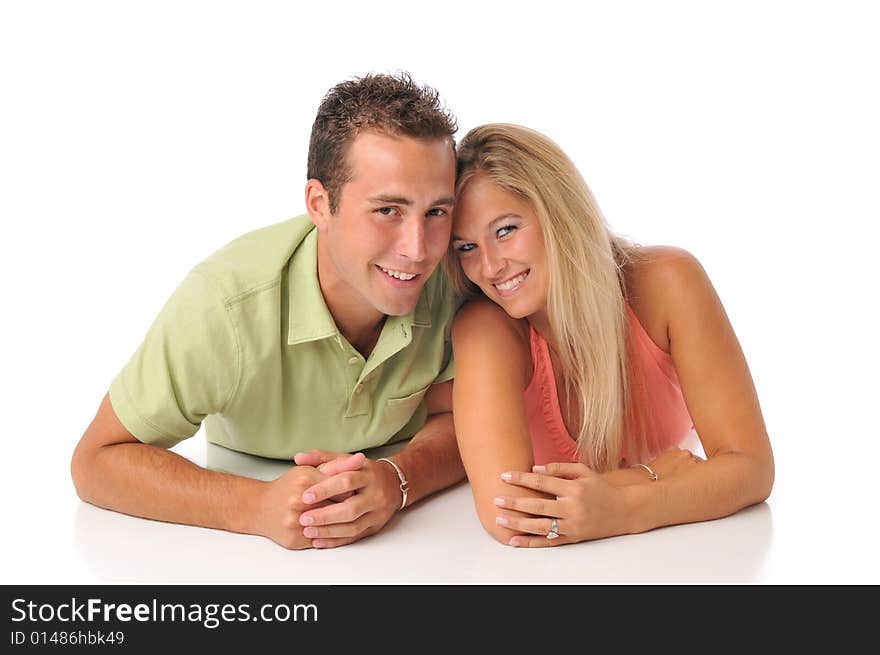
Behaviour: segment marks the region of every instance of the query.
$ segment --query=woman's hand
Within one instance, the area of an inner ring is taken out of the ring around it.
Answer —
[[[629,533],[630,510],[624,488],[613,486],[586,466],[578,463],[550,463],[545,467],[535,466],[532,473],[522,472],[507,472],[502,474],[502,479],[509,484],[531,489],[556,496],[556,500],[504,496],[495,499],[495,504],[507,510],[514,510],[516,514],[505,512],[495,519],[499,524],[521,533],[511,538],[509,545],[524,547],[539,547],[554,546]],[[558,538],[548,539],[548,535],[556,518]]]

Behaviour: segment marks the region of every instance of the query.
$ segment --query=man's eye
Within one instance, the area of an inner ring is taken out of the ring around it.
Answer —
[[[428,211],[427,215],[432,217],[437,216],[441,216],[448,215],[448,212],[444,209],[440,208],[436,208]]]
[[[460,252],[465,253],[463,252],[468,252],[475,248],[475,244],[469,243],[465,243],[467,244],[461,244],[463,245],[457,247],[457,251]]]
[[[497,237],[502,237],[506,236],[516,230],[518,226],[509,225],[499,228],[496,233]]]
[[[382,207],[375,210],[379,213],[384,216],[391,216],[398,212],[395,207]]]

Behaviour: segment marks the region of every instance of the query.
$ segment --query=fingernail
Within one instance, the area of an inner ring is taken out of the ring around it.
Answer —
[[[547,468],[543,465],[536,465],[532,467],[532,471],[538,473],[545,473]]]
[[[512,473],[508,472],[505,472],[501,474],[501,478],[504,480],[508,481],[512,479]]]
[[[520,539],[519,539],[515,537],[509,541],[509,545],[516,547],[518,547],[522,545]]]
[[[504,498],[499,497],[495,497],[497,498],[494,498],[494,504],[498,506],[504,506],[505,502]]]
[[[496,523],[500,525],[504,526],[508,525],[508,519],[504,517],[498,516],[496,518]]]
[[[306,515],[302,515],[300,518],[300,523],[305,526],[311,525],[314,523],[314,519],[312,516]]]
[[[308,492],[303,495],[303,502],[308,503],[312,503],[315,501],[315,497],[314,493],[310,492]]]
[[[313,538],[318,536],[318,529],[313,527],[307,527],[309,528],[305,528],[303,532],[306,537]]]

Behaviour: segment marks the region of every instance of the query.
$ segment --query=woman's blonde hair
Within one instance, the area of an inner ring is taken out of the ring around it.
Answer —
[[[576,435],[578,457],[600,472],[618,467],[622,459],[640,462],[646,451],[645,429],[630,401],[633,376],[630,363],[623,268],[634,257],[634,245],[611,233],[592,194],[574,164],[552,140],[534,130],[511,124],[488,124],[472,129],[459,144],[456,187],[458,196],[478,174],[528,202],[537,214],[543,234],[549,268],[547,311],[565,384],[559,391],[576,403],[581,419]],[[455,287],[466,296],[480,294],[479,288],[466,278],[455,253],[451,248],[443,264]],[[629,431],[635,439],[624,447],[624,434]]]

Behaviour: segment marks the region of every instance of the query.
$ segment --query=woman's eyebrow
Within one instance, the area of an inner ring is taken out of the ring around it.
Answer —
[[[513,212],[505,212],[494,219],[490,221],[489,226],[491,226],[498,222],[508,219],[513,218],[520,218],[520,216]]]
[[[521,218],[518,214],[511,212],[505,212],[492,220],[487,224],[487,228],[490,228],[497,223],[507,219],[516,218],[516,219]],[[452,240],[467,240],[467,239],[458,235],[454,234],[452,236]]]

